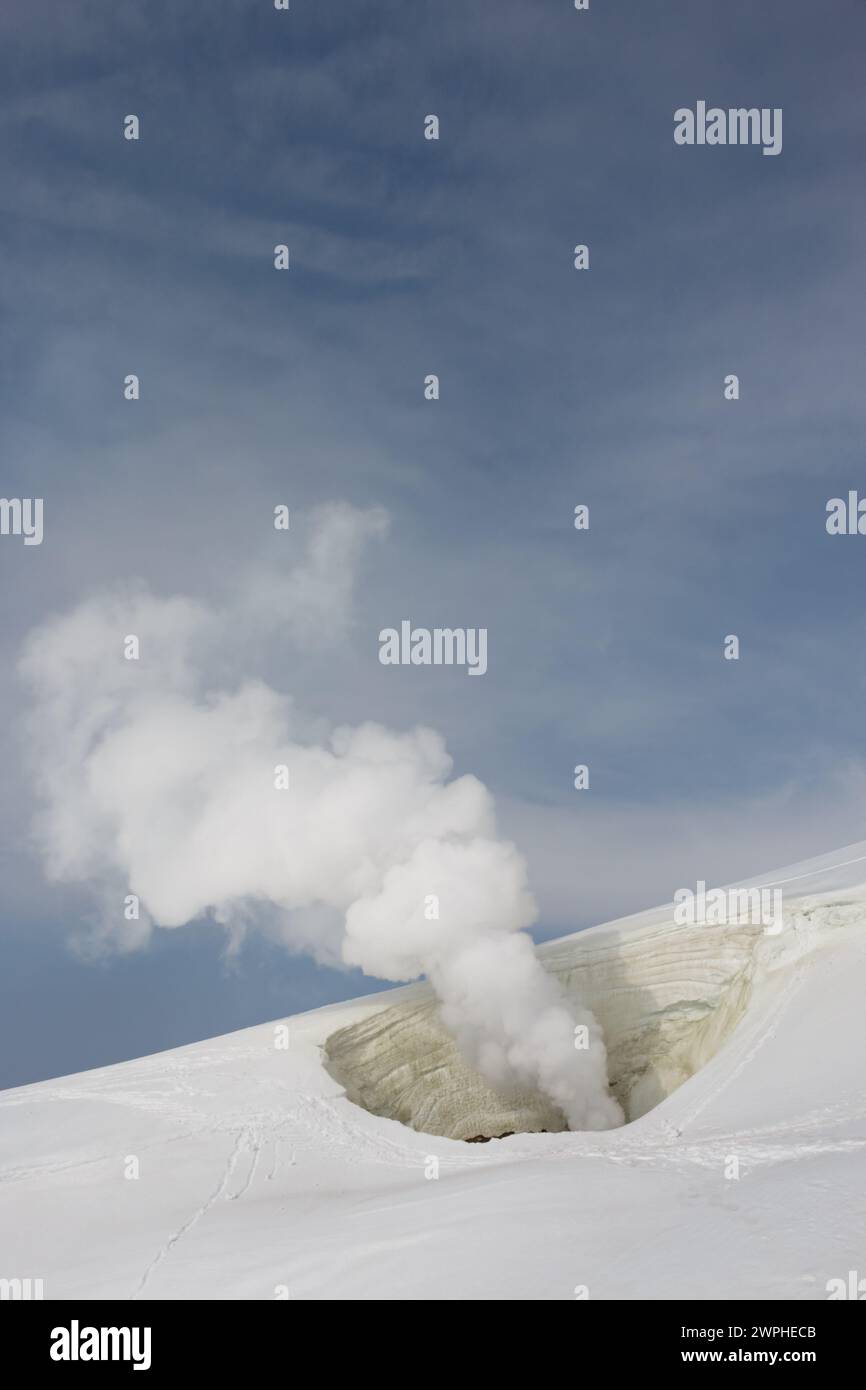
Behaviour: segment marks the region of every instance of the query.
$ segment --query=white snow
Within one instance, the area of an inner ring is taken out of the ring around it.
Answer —
[[[774,937],[753,926],[675,927],[670,906],[550,943],[539,954],[596,1013],[604,1026],[614,1086],[633,1121],[620,1129],[590,1134],[561,1132],[562,1120],[534,1095],[503,1101],[471,1074],[436,1024],[425,986],[414,986],[288,1019],[290,1046],[279,1050],[273,1023],[137,1061],[0,1094],[0,1278],[43,1278],[46,1297],[318,1299],[572,1299],[580,1285],[594,1298],[824,1299],[828,1280],[866,1271],[866,1085],[866,843],[757,881],[783,885],[785,928]],[[549,1130],[473,1145],[448,1136],[504,1132],[511,1124]],[[348,1098],[338,1077],[379,1113],[374,1115]],[[134,1156],[141,1166],[138,1180],[123,1176]]]

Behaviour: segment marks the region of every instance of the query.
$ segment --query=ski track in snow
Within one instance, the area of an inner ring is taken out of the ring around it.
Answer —
[[[258,1171],[263,1148],[268,1141],[272,1146],[274,1155],[271,1170],[265,1175],[268,1180],[274,1178],[278,1165],[277,1151],[279,1142],[275,1133],[292,1117],[283,1117],[278,1120],[267,1140],[263,1139],[260,1116],[257,1121],[251,1121],[237,1130],[234,1144],[228,1156],[219,1182],[210,1194],[192,1214],[162,1245],[144,1271],[137,1287],[131,1297],[132,1302],[140,1297],[156,1271],[171,1254],[179,1242],[195,1228],[221,1200],[237,1201],[250,1190]],[[201,1133],[225,1133],[222,1126],[213,1128],[205,1128]],[[246,1173],[241,1172],[243,1155],[250,1156]],[[232,1190],[236,1178],[240,1179],[236,1190]]]
[[[193,1213],[168,1239],[159,1249],[144,1271],[137,1287],[131,1297],[131,1301],[138,1299],[142,1294],[156,1271],[172,1252],[180,1240],[192,1230],[207,1214],[210,1209],[226,1194],[239,1160],[252,1131],[243,1128],[237,1135],[234,1145],[227,1159],[220,1181],[217,1186],[207,1198]],[[241,1195],[250,1184],[248,1180],[237,1195]]]
[[[748,1019],[741,1021],[739,1027],[728,1041],[728,1048],[725,1058],[726,1065],[722,1076],[673,1127],[677,1138],[683,1137],[686,1128],[694,1124],[703,1111],[717,1099],[742,1073],[777,1032],[780,1021],[801,989],[807,974],[806,968],[801,963],[767,1016],[750,1029],[748,1025]],[[730,1066],[731,1056],[737,1053],[741,1054],[734,1066]],[[716,1059],[712,1059],[708,1066],[712,1068]]]

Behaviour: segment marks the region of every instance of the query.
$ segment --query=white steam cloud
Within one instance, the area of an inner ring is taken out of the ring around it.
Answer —
[[[139,945],[154,927],[173,928],[207,915],[236,932],[256,924],[322,960],[340,959],[382,979],[410,980],[426,974],[441,1001],[443,1019],[469,1060],[497,1087],[537,1087],[557,1103],[573,1129],[604,1129],[622,1123],[622,1112],[608,1091],[605,1048],[595,1018],[574,1006],[538,962],[526,929],[536,918],[523,860],[513,845],[497,840],[491,795],[473,775],[449,780],[452,764],[439,735],[426,727],[398,734],[376,724],[337,728],[327,736],[300,716],[290,700],[257,680],[220,690],[211,686],[239,632],[246,643],[270,635],[307,643],[346,622],[358,560],[368,539],[384,530],[384,514],[334,505],[313,516],[306,556],[288,576],[252,578],[229,610],[137,591],[93,599],[30,634],[20,668],[31,690],[30,745],[41,804],[36,833],[49,875],[59,880],[93,883],[108,906],[103,933]],[[142,920],[124,921],[124,895],[138,895]],[[140,660],[123,659],[124,638],[139,638]],[[289,790],[275,787],[275,767],[288,767]],[[589,1046],[574,1045],[582,1024]]]

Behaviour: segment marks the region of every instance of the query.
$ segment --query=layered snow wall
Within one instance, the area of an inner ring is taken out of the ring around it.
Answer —
[[[625,936],[592,932],[569,937],[539,948],[540,959],[575,999],[591,1007],[603,1028],[608,1053],[611,1088],[631,1121],[646,1113],[708,1062],[747,1009],[763,930],[759,925],[678,927],[671,924]],[[551,1103],[531,1092],[499,1094],[465,1064],[454,1043],[438,1021],[436,1000],[421,986],[410,997],[330,1036],[324,1046],[328,1068],[356,1104],[424,1132],[464,1140],[521,1132],[565,1130],[565,1119]]]
[[[708,1063],[736,1028],[755,992],[772,973],[794,969],[800,959],[839,936],[862,928],[866,841],[733,886],[739,888],[777,888],[784,897],[784,931],[770,935],[758,924],[677,926],[670,904],[540,946],[538,957],[576,999],[590,1007],[603,1027],[612,1089],[630,1122],[646,1114]],[[324,1045],[325,1064],[355,1104],[423,1132],[458,1139],[490,1138],[513,1132],[563,1131],[566,1121],[550,1103],[535,1093],[497,1094],[469,1068],[438,1021],[436,1001],[425,985],[398,992],[396,1003],[330,1035]]]

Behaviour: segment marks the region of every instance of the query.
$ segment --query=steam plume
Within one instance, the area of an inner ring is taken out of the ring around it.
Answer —
[[[217,610],[182,598],[160,599],[141,589],[92,599],[31,633],[20,667],[33,695],[30,740],[41,806],[35,830],[49,875],[98,885],[108,910],[103,931],[140,945],[154,927],[175,928],[206,915],[237,932],[252,922],[277,931],[290,948],[349,963],[389,981],[428,976],[441,1002],[443,1019],[470,1061],[496,1086],[531,1085],[555,1100],[573,1129],[603,1129],[623,1121],[607,1090],[605,1047],[593,1015],[576,1010],[537,960],[525,928],[536,919],[523,861],[513,845],[497,840],[491,796],[473,775],[451,779],[452,762],[439,735],[426,727],[400,734],[370,722],[315,738],[289,699],[258,680],[214,690],[206,678],[225,658],[227,632],[267,634],[273,622],[301,641],[346,621],[356,568],[365,544],[385,527],[383,514],[340,506],[322,510],[314,520],[307,555],[286,579],[251,578],[231,610]],[[122,919],[125,894],[138,895],[144,916],[132,925]],[[140,660],[123,660],[123,640],[130,633],[139,637]],[[277,766],[288,768],[288,790],[274,785]],[[589,1047],[575,1047],[576,1026],[585,1025]]]

